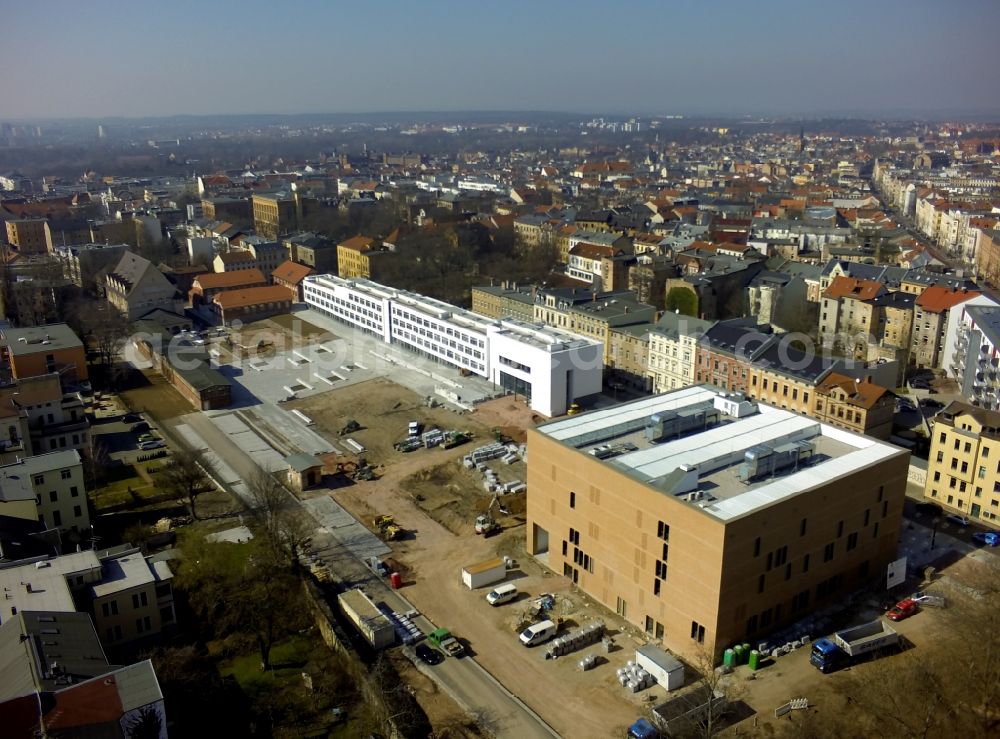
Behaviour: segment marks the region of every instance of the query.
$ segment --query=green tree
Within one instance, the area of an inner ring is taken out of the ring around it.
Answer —
[[[695,293],[689,289],[678,287],[673,287],[667,293],[665,307],[667,311],[677,312],[688,316],[697,317],[697,297]]]

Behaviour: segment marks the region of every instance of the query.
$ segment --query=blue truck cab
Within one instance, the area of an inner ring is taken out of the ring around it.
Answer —
[[[659,734],[655,727],[648,721],[644,718],[640,718],[630,726],[628,733],[629,739],[657,739]]]
[[[846,661],[847,655],[831,640],[824,637],[813,642],[810,658],[810,663],[819,669],[825,674],[836,670]]]

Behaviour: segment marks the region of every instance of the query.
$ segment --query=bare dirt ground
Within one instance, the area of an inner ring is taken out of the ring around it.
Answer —
[[[392,662],[401,678],[410,686],[414,696],[426,714],[434,730],[433,738],[438,739],[467,739],[483,736],[476,725],[473,718],[468,715],[447,695],[441,692],[434,681],[419,671],[410,660],[398,652],[390,652]]]
[[[518,422],[533,423],[529,409],[520,409],[507,398],[491,402],[486,413],[457,414],[444,408],[423,408],[417,395],[386,380],[376,380],[288,404],[300,409],[316,421],[315,429],[336,442],[339,429],[351,418],[362,424],[363,430],[350,435],[368,448],[369,461],[385,464],[380,479],[337,487],[332,496],[368,526],[376,513],[390,514],[409,534],[393,544],[392,558],[405,568],[403,595],[437,624],[449,627],[466,643],[478,662],[564,736],[605,737],[618,733],[644,711],[646,693],[662,700],[665,692],[656,688],[639,695],[628,694],[617,684],[615,670],[634,657],[634,649],[641,641],[623,632],[617,619],[572,590],[568,581],[547,571],[524,554],[524,528],[517,519],[520,510],[515,495],[502,498],[513,514],[502,520],[504,532],[488,539],[474,534],[474,514],[490,502],[479,476],[463,469],[459,460],[473,448],[493,441],[493,427],[507,428]],[[525,649],[517,640],[517,628],[524,620],[529,597],[494,609],[485,602],[486,588],[471,592],[461,583],[461,567],[500,555],[511,556],[518,565],[507,577],[528,595],[553,592],[559,597],[553,615],[563,619],[567,630],[603,616],[622,647],[606,656],[609,660],[586,674],[578,669],[579,658],[590,651],[601,652],[600,644],[554,661],[544,661],[542,649]],[[392,449],[392,443],[404,436],[409,419],[443,427],[474,431],[476,439],[454,449],[421,449],[405,455]],[[506,468],[498,459],[491,464],[500,474],[523,478],[523,466]]]

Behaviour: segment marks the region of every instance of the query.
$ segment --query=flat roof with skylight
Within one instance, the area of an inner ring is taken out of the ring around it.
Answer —
[[[841,430],[795,413],[754,402],[739,394],[728,394],[703,386],[694,386],[541,425],[537,430],[669,495],[695,506],[724,522],[851,473],[905,451],[874,439]]]

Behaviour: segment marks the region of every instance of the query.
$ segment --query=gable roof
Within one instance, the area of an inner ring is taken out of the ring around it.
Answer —
[[[314,270],[308,266],[287,260],[272,271],[272,279],[276,281],[279,280],[286,283],[297,285],[307,276],[314,273]]]
[[[886,290],[881,283],[870,280],[864,280],[843,276],[837,276],[830,284],[823,296],[833,299],[848,297],[864,301],[873,299]]]
[[[173,287],[162,273],[148,260],[130,251],[126,251],[110,275],[127,287],[125,292],[130,293],[140,282],[147,278],[157,281],[162,281],[166,286]]]
[[[262,272],[256,268],[250,268],[218,273],[206,273],[198,275],[194,281],[202,290],[231,288],[244,285],[265,284],[265,279]]]
[[[338,247],[342,247],[348,249],[360,252],[369,250],[374,242],[373,238],[361,235],[358,235],[350,238],[338,243]]]
[[[934,285],[926,288],[916,300],[916,305],[929,312],[940,313],[973,298],[978,297],[981,293],[964,289],[956,290]]]
[[[817,392],[824,395],[829,395],[836,389],[842,389],[846,394],[846,400],[849,404],[868,409],[872,408],[880,399],[891,392],[885,388],[865,380],[858,381],[845,375],[834,372],[828,375],[816,388]]]
[[[213,298],[213,302],[225,310],[230,309],[265,303],[288,301],[291,299],[289,290],[284,286],[271,286],[251,287],[243,289],[226,291],[218,294]]]

